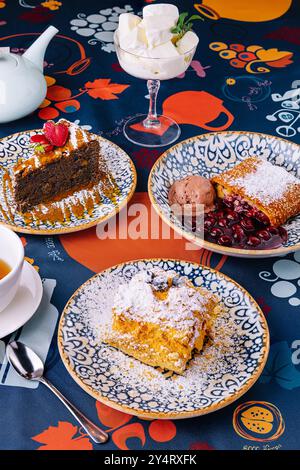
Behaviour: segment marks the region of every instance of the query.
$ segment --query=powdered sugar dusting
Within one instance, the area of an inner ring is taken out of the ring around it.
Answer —
[[[205,307],[210,300],[209,293],[205,299],[202,293],[190,287],[188,280],[183,280],[182,285],[172,286],[169,288],[165,299],[158,299],[153,292],[153,287],[149,277],[153,273],[159,281],[167,285],[168,281],[176,276],[176,272],[172,271],[165,271],[157,268],[150,271],[141,271],[132,278],[128,284],[119,286],[115,297],[113,306],[116,314],[125,316],[132,320],[139,321],[149,321],[152,323],[159,324],[161,329],[167,329],[171,327],[178,330],[184,331],[193,329],[199,322],[194,313],[196,311],[205,313]],[[199,327],[194,330],[198,331]]]
[[[264,204],[269,204],[275,201],[280,201],[291,185],[299,185],[299,180],[283,168],[273,164],[265,160],[261,160],[253,172],[249,173],[243,177],[240,177],[231,181],[236,185],[243,188],[247,196],[256,198]]]
[[[236,337],[241,333],[228,313],[223,312],[216,322],[213,331],[215,338],[207,342],[202,353],[195,355],[182,375],[179,375],[146,365],[135,359],[124,354],[116,349],[106,348],[104,353],[109,361],[113,356],[113,362],[119,364],[113,371],[115,380],[120,381],[128,386],[132,386],[135,384],[137,388],[145,386],[154,394],[159,393],[161,398],[167,401],[171,397],[175,397],[179,394],[183,402],[187,407],[191,393],[198,393],[208,387],[210,375],[230,373],[231,366],[229,358],[234,354]],[[241,359],[236,364],[238,372],[242,375],[245,370],[246,366]],[[174,409],[178,406],[174,404]]]
[[[264,341],[264,328],[256,308],[245,292],[218,273],[189,263],[178,263],[162,261],[144,262],[140,261],[115,267],[96,276],[76,293],[64,314],[64,321],[61,330],[61,345],[75,374],[81,381],[103,397],[131,409],[170,414],[198,410],[220,402],[236,393],[253,376],[266,352]],[[221,309],[211,333],[212,337],[206,343],[202,352],[195,355],[182,375],[176,374],[146,365],[114,348],[105,344],[105,337],[111,330],[113,295],[120,285],[129,284],[134,275],[141,271],[150,268],[148,264],[166,269],[172,269],[181,275],[186,275],[195,283],[209,289],[221,299]]]

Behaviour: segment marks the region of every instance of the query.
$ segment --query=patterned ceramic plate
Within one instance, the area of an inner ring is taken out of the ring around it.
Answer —
[[[65,308],[60,321],[58,333],[58,346],[63,361],[69,373],[82,388],[96,399],[114,408],[137,416],[151,418],[182,418],[198,416],[214,411],[231,403],[242,395],[253,385],[260,375],[266,362],[269,348],[269,334],[266,321],[259,307],[250,295],[232,279],[210,268],[186,261],[161,259],[132,261],[112,267],[94,276],[79,288],[71,298]],[[106,325],[111,315],[112,294],[119,285],[127,283],[137,271],[160,265],[164,269],[173,269],[192,280],[195,285],[202,285],[218,295],[221,302],[222,310],[215,327],[215,337],[213,341],[206,343],[204,350],[193,358],[182,376],[145,365],[112,347],[105,344],[102,340]]]
[[[29,156],[30,151],[30,136],[37,131],[25,131],[7,137],[0,140],[0,223],[5,224],[13,230],[21,233],[42,234],[58,234],[79,231],[95,225],[113,216],[130,200],[134,192],[136,184],[136,171],[133,163],[127,154],[120,148],[108,140],[98,137],[101,147],[101,152],[105,157],[110,173],[108,184],[101,183],[93,189],[79,191],[70,196],[51,204],[37,206],[34,210],[24,216],[16,211],[12,195],[12,187],[10,177],[10,171],[19,158]]]
[[[250,250],[227,247],[204,241],[187,228],[183,226],[176,216],[172,213],[168,201],[168,192],[170,187],[175,180],[181,179],[188,175],[197,174],[209,178],[234,166],[242,160],[250,156],[256,155],[268,160],[277,165],[282,166],[287,170],[300,178],[300,148],[297,144],[272,136],[264,134],[236,131],[238,132],[220,132],[205,134],[188,139],[177,144],[165,152],[155,163],[150,173],[148,185],[150,199],[155,209],[164,221],[184,237],[205,248],[223,254],[244,257],[269,257],[295,251],[300,248],[300,214],[287,222],[284,226],[288,233],[288,240],[282,247],[268,250]]]

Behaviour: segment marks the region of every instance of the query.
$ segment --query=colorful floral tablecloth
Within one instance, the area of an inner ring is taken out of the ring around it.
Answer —
[[[22,236],[28,261],[38,268],[44,284],[44,297],[39,310],[28,324],[11,336],[26,342],[47,356],[46,366],[47,376],[80,408],[92,419],[109,431],[112,439],[102,448],[111,449],[300,449],[299,425],[300,421],[299,397],[300,385],[300,252],[283,257],[258,260],[231,258],[205,251],[185,251],[184,240],[99,240],[94,229],[63,236]],[[195,260],[218,269],[234,278],[251,293],[262,307],[270,328],[271,346],[268,362],[260,379],[246,395],[228,407],[213,414],[189,420],[173,421],[143,421],[105,407],[86,394],[70,377],[60,359],[56,343],[56,324],[66,302],[75,289],[97,271],[125,260],[147,257],[169,257]],[[182,138],[217,130],[243,130],[264,132],[300,143],[300,52],[300,8],[298,0],[203,0],[198,9],[206,12],[205,22],[195,22],[194,28],[201,39],[192,64],[184,75],[161,84],[159,97],[161,106],[166,98],[181,92],[173,110],[182,128]],[[126,74],[117,62],[112,39],[120,12],[139,12],[149,1],[77,0],[2,0],[0,4],[0,46],[10,46],[13,51],[22,53],[49,24],[55,25],[60,31],[47,50],[45,64],[48,87],[47,99],[35,113],[21,120],[0,126],[0,137],[26,129],[40,128],[47,119],[67,118],[117,143],[132,157],[138,172],[137,192],[132,201],[150,205],[147,193],[147,179],[151,167],[163,150],[141,148],[129,143],[122,135],[122,125],[127,118],[147,109],[148,100],[145,83]],[[61,404],[41,385],[29,384],[17,378],[5,360],[5,345],[10,338],[0,339],[0,449],[93,449],[93,443]],[[250,404],[267,411],[268,434],[258,434],[253,426],[241,428],[238,424]],[[173,1],[183,11],[198,13],[192,1]]]

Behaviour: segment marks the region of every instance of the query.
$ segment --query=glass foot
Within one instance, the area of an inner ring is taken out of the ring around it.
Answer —
[[[147,127],[144,126],[143,122],[147,117],[147,115],[137,115],[126,122],[123,128],[124,136],[130,141],[138,145],[146,147],[160,147],[169,145],[176,141],[180,135],[181,130],[178,124],[172,119],[162,115],[158,115],[157,117],[159,121],[159,126]]]

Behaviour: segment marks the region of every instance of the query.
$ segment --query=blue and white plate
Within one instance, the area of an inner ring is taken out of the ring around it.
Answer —
[[[106,161],[113,183],[108,195],[101,181],[95,188],[82,190],[51,204],[37,206],[37,209],[24,216],[16,210],[12,192],[11,175],[12,168],[20,158],[28,158],[33,153],[30,144],[30,137],[38,131],[23,131],[22,132],[0,139],[0,223],[4,224],[16,232],[35,234],[59,234],[73,232],[89,228],[112,217],[128,203],[134,193],[137,179],[135,167],[129,156],[119,147],[108,140],[98,136],[101,149],[101,153]],[[95,198],[95,189],[98,193]]]
[[[269,348],[269,335],[267,323],[260,308],[248,292],[227,276],[210,268],[186,261],[167,259],[150,259],[129,262],[112,267],[92,277],[75,292],[67,304],[61,318],[58,331],[58,345],[62,360],[73,379],[88,393],[98,400],[113,408],[145,418],[183,418],[199,416],[220,409],[238,399],[256,382],[262,371],[267,359]],[[126,284],[139,271],[153,267],[158,266],[166,270],[171,269],[187,277],[196,285],[205,287],[217,295],[220,300],[221,312],[217,320],[214,339],[205,344],[204,350],[193,358],[182,376],[145,365],[103,342],[103,338],[110,320],[113,300],[113,293],[120,284]]]
[[[249,250],[230,247],[225,247],[205,241],[194,233],[188,227],[184,227],[171,210],[168,201],[168,195],[169,189],[173,182],[189,175],[201,175],[210,178],[231,168],[244,159],[254,155],[265,159],[276,165],[282,166],[300,179],[300,148],[297,144],[269,135],[257,133],[238,131],[229,131],[204,134],[188,139],[177,144],[165,152],[155,163],[150,173],[148,185],[149,195],[154,208],[165,222],[184,237],[203,247],[216,252],[228,255],[253,258],[276,256],[300,249],[300,214],[287,222],[284,226],[288,234],[287,242],[280,248],[266,250]]]

